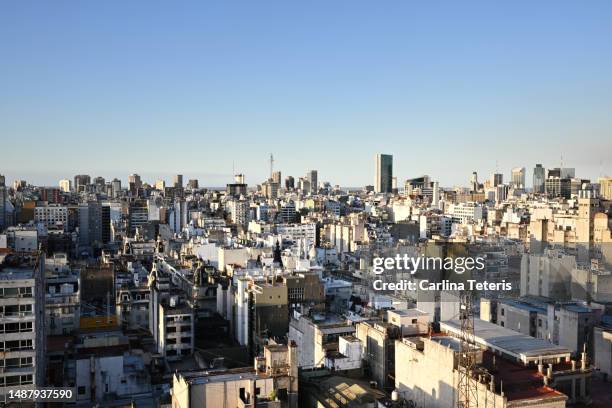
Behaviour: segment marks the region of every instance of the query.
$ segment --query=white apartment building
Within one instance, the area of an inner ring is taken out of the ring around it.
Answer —
[[[45,322],[48,335],[67,335],[79,328],[80,318],[80,270],[73,270],[68,263],[66,254],[55,254],[54,257],[46,260],[45,269]]]
[[[465,224],[473,222],[477,222],[483,220],[484,216],[483,206],[473,202],[468,202],[466,203],[462,203],[454,204],[450,205],[447,212],[452,218],[454,223],[458,223]]]
[[[300,240],[306,240],[311,243],[315,243],[316,239],[316,223],[306,223],[304,224],[293,224],[277,225],[277,234],[284,238],[288,238],[296,242]]]
[[[9,391],[34,389],[43,385],[46,373],[45,360],[46,334],[44,320],[44,257],[35,252],[27,253],[0,255],[0,405],[5,402]]]
[[[60,227],[63,229],[67,225],[68,219],[68,211],[67,207],[59,205],[51,204],[50,205],[40,206],[35,207],[34,216],[34,222],[43,224],[47,227]]]

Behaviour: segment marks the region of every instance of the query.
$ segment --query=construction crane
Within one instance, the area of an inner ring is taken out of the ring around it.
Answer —
[[[476,350],[474,336],[474,322],[473,295],[471,291],[462,291],[460,294],[460,309],[459,313],[461,328],[460,350],[459,354],[458,369],[459,377],[457,391],[457,408],[471,408],[478,407],[478,402],[477,385],[474,376],[476,360]]]

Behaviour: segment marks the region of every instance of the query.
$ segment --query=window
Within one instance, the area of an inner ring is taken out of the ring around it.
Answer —
[[[86,392],[86,387],[84,386],[79,386],[78,389],[78,394],[80,395],[84,395]]]
[[[412,324],[417,324],[417,319],[412,319]]]
[[[501,316],[505,316],[505,309],[503,308],[501,308]]]

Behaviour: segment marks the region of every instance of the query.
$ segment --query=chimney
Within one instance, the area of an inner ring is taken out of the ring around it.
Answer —
[[[540,358],[538,362],[538,371],[540,374],[544,374],[544,368],[542,360],[542,358]]]
[[[551,379],[552,379],[553,367],[552,363],[549,363],[547,371],[547,377]]]

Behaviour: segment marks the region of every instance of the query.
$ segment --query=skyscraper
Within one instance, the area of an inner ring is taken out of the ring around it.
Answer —
[[[495,187],[501,184],[503,184],[503,174],[499,173],[495,173],[491,175],[491,177],[490,182],[492,187]]]
[[[525,187],[525,179],[526,171],[525,167],[517,167],[512,169],[511,174],[511,182],[512,186],[516,189],[524,189]]]
[[[75,192],[79,193],[83,191],[85,191],[87,185],[90,184],[90,176],[88,175],[76,175],[74,178],[74,186]]]
[[[142,187],[142,182],[141,177],[137,174],[133,174],[129,176],[128,175],[129,191],[135,196]]]
[[[380,193],[388,193],[392,192],[393,166],[393,156],[388,154],[376,154],[376,167],[375,188],[375,192]]]
[[[310,184],[310,192],[315,195],[318,191],[318,171],[316,170],[311,170],[307,172],[306,178],[307,180]]]
[[[540,194],[544,193],[545,189],[545,170],[541,164],[537,164],[533,171],[533,192]]]
[[[178,174],[173,177],[173,183],[175,188],[182,188],[183,186],[183,175],[179,174]]]
[[[117,196],[118,198],[121,192],[121,181],[118,179],[116,178],[115,177],[111,183],[112,189],[112,196],[116,198]]]
[[[63,179],[59,181],[59,187],[61,191],[66,193],[70,192],[71,188],[71,181],[67,179]]]
[[[272,182],[273,182],[280,185],[281,183],[281,171],[274,171],[272,174]]]
[[[5,184],[5,176],[0,175],[0,233],[7,225],[7,211],[6,207],[7,191]]]
[[[289,176],[285,178],[285,188],[288,190],[293,190],[295,186],[295,180],[293,176]]]

